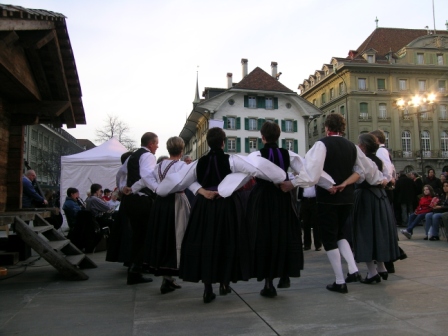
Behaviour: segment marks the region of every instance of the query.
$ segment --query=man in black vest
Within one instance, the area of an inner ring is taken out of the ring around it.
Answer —
[[[323,171],[327,172],[333,179],[338,186],[353,176],[356,167],[365,172],[365,178],[369,183],[374,184],[381,182],[384,176],[376,169],[367,173],[368,161],[360,160],[368,160],[353,143],[342,137],[345,130],[345,121],[342,115],[337,113],[332,113],[325,119],[325,128],[327,136],[317,141],[305,156],[307,174],[298,174],[293,180],[282,182],[281,189],[286,192],[296,186],[304,186],[310,183],[317,183]],[[322,242],[335,275],[336,281],[326,287],[330,291],[348,293],[346,282],[353,282],[361,280],[351,248],[345,237],[345,233],[350,230],[346,227],[351,213],[354,200],[354,186],[349,182],[336,192],[316,186],[316,194],[318,210],[318,221],[320,226]],[[341,254],[348,264],[349,275],[344,279],[341,261]]]
[[[121,206],[130,220],[132,231],[131,265],[129,269],[127,281],[128,285],[151,282],[153,279],[143,277],[142,272],[142,266],[144,254],[144,245],[149,221],[150,213],[155,195],[153,191],[148,188],[144,188],[137,194],[126,195],[123,199]],[[151,132],[146,132],[141,139],[141,148],[134,152],[127,160],[118,174],[127,175],[126,187],[131,187],[133,184],[141,179],[145,180],[152,172],[156,164],[156,159],[155,154],[158,147],[158,139],[157,135]]]

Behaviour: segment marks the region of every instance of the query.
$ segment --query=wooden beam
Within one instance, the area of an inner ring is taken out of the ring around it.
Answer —
[[[0,34],[0,40],[2,40],[6,45],[10,45],[19,40],[19,37],[15,31],[1,31]]]
[[[20,40],[20,44],[26,49],[39,49],[41,48],[52,40],[56,38],[56,34],[54,30],[43,30],[39,31],[33,31],[19,32]]]
[[[70,105],[70,108],[65,111],[63,115],[65,123],[66,123],[68,129],[69,128],[76,128],[76,124],[73,111]]]
[[[11,123],[12,126],[34,125],[36,125],[40,123],[40,121],[39,116],[35,115],[25,114],[14,114]]]
[[[47,30],[55,28],[55,22],[53,21],[29,20],[19,19],[2,19],[0,22],[0,30],[5,31],[36,30]]]
[[[38,49],[26,49],[25,51],[31,68],[33,72],[35,80],[41,94],[42,99],[47,100],[52,100],[52,94],[50,86],[47,79],[47,75],[42,65],[41,59],[39,53]]]
[[[40,102],[30,103],[14,104],[13,114],[14,118],[16,114],[28,115],[32,114],[38,116],[38,115],[59,116],[72,105],[69,101],[42,101]]]

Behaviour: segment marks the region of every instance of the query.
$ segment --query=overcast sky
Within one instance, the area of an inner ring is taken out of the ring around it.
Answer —
[[[337,1],[323,0],[147,0],[21,0],[3,2],[28,8],[51,10],[65,15],[83,95],[83,101],[87,123],[68,130],[74,137],[95,140],[95,129],[100,128],[108,114],[117,115],[133,129],[131,136],[139,145],[141,134],[151,130],[159,135],[160,146],[157,156],[167,154],[165,143],[168,138],[179,134],[192,107],[198,70],[200,96],[205,87],[226,87],[226,72],[232,72],[234,83],[241,80],[241,58],[248,58],[250,71],[258,66],[270,73],[271,61],[278,62],[278,71],[282,73],[280,81],[295,92],[301,82],[333,57],[346,57],[350,49],[356,49],[375,29],[377,16],[379,27],[423,29],[426,25],[434,29],[432,0],[341,0]],[[445,23],[448,18],[448,0],[434,0],[436,29],[446,29]]]

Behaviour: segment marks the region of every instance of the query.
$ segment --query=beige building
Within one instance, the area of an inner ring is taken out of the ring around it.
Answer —
[[[329,64],[325,64],[306,79],[299,86],[301,96],[321,109],[325,114],[308,122],[308,134],[309,146],[325,135],[323,123],[328,113],[339,112],[347,118],[346,137],[356,143],[359,134],[381,128],[385,132],[387,140],[386,144],[397,170],[409,171],[414,170],[421,172],[423,166],[425,171],[430,168],[435,169],[437,174],[448,170],[448,90],[448,31],[436,31],[392,28],[376,28],[358,49],[349,51],[348,57],[344,58],[333,57]],[[401,99],[407,101],[418,95],[423,100],[416,106],[407,104],[402,108],[396,104]],[[423,101],[435,97],[434,104]]]

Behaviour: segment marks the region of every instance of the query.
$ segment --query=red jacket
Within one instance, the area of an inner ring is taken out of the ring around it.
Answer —
[[[415,211],[415,214],[423,214],[431,212],[433,210],[430,206],[431,200],[432,200],[432,196],[428,195],[429,196],[425,196],[421,197],[418,205]]]

